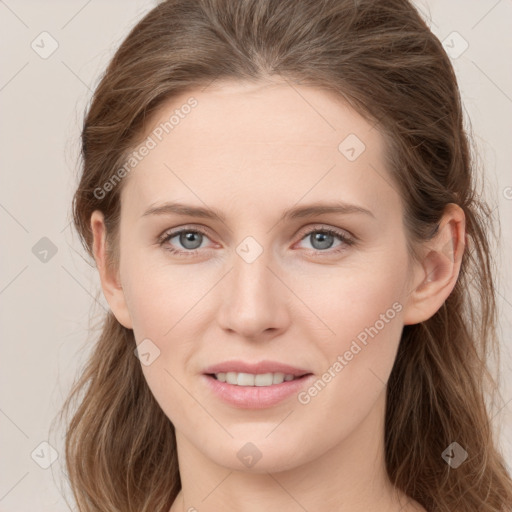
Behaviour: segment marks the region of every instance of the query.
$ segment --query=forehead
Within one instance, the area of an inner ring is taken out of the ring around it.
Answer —
[[[297,201],[306,194],[313,201],[327,192],[341,200],[345,194],[368,204],[384,199],[384,187],[391,188],[387,193],[397,197],[384,168],[384,141],[377,129],[356,112],[340,97],[324,90],[285,83],[217,82],[203,90],[198,89],[183,93],[165,102],[147,122],[143,140],[151,140],[151,149],[140,161],[129,175],[123,191],[123,202],[128,201],[139,211],[151,204],[172,199],[212,200],[221,201],[230,198],[244,202],[267,202]]]
[[[189,109],[190,113],[180,116],[172,130],[172,138],[179,144],[191,144],[184,126],[195,132],[194,146],[221,145],[229,145],[236,141],[238,144],[251,145],[259,142],[270,147],[274,145],[300,145],[304,143],[336,149],[340,138],[347,130],[365,139],[372,145],[380,142],[378,132],[340,97],[332,92],[285,82],[256,83],[223,81],[214,83],[206,88],[183,93],[165,102],[148,123],[150,130],[167,122],[174,111],[179,111],[192,97],[198,105]]]

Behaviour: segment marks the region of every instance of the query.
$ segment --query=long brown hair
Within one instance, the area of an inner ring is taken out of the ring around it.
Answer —
[[[503,511],[512,506],[512,482],[498,449],[490,411],[500,392],[489,366],[492,355],[498,360],[495,277],[491,237],[496,231],[490,208],[477,189],[476,160],[464,122],[460,95],[452,64],[439,41],[408,0],[166,0],[155,7],[131,31],[113,57],[94,94],[85,117],[82,135],[82,174],[73,202],[74,222],[86,251],[93,257],[90,221],[92,211],[101,209],[106,219],[109,263],[115,267],[117,259],[121,182],[105,193],[97,191],[122,168],[129,153],[140,142],[148,116],[174,95],[208,85],[216,79],[257,80],[275,75],[290,81],[334,91],[380,130],[387,143],[387,166],[404,201],[404,222],[411,247],[430,238],[448,203],[456,203],[464,210],[468,237],[459,277],[454,290],[436,314],[420,324],[405,326],[387,389],[385,452],[388,475],[393,484],[429,511]],[[63,414],[76,404],[65,435],[68,478],[80,511],[167,512],[181,487],[173,425],[160,408],[145,382],[138,359],[134,355],[135,342],[132,330],[124,328],[109,311],[96,347],[62,409]],[[441,453],[454,441],[467,451],[468,459],[455,469],[444,461]]]

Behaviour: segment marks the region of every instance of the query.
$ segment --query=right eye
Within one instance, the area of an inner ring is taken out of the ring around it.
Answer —
[[[190,256],[195,255],[201,246],[204,238],[208,238],[205,233],[197,229],[184,228],[169,232],[167,232],[159,238],[159,242],[162,247],[172,253],[185,256]],[[180,244],[183,249],[177,249],[171,246],[175,244]],[[171,245],[171,240],[175,239],[178,239]]]

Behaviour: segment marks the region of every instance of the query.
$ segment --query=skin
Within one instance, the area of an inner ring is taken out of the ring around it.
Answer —
[[[427,320],[438,310],[456,284],[464,246],[464,213],[456,204],[447,208],[437,236],[421,248],[421,261],[413,261],[407,252],[401,199],[384,164],[383,136],[339,98],[324,91],[277,81],[256,83],[222,82],[172,98],[149,120],[145,137],[193,95],[199,105],[135,167],[121,186],[120,259],[115,269],[105,266],[105,228],[101,211],[91,216],[95,256],[105,296],[118,321],[134,331],[137,344],[148,337],[161,354],[142,371],[155,398],[175,426],[182,488],[170,511],[255,511],[268,510],[407,511],[424,509],[392,487],[384,466],[384,421],[386,384],[392,368],[403,326]],[[373,325],[396,302],[402,308],[354,358],[307,404],[299,403],[296,394],[274,406],[256,410],[236,408],[221,401],[202,382],[201,375],[207,366],[233,358],[248,361],[275,360],[306,369],[319,379],[365,328]],[[290,207],[339,200],[369,209],[373,215],[331,213],[284,221],[281,212]],[[143,215],[148,208],[169,201],[216,208],[226,217],[224,221],[177,215]],[[188,251],[177,236],[159,246],[158,235],[177,227],[206,229],[200,247],[192,257],[173,255],[166,248]],[[308,232],[332,227],[350,234],[357,241],[350,246],[333,237],[331,246],[323,249]],[[355,161],[349,161],[337,147],[351,132],[367,146]],[[253,237],[264,251],[250,264],[235,251],[247,236]],[[261,459],[251,468],[243,466],[236,453],[249,441],[261,452]]]

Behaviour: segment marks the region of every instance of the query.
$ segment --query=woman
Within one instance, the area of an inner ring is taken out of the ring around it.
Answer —
[[[496,344],[494,276],[490,251],[488,206],[476,196],[469,142],[464,130],[460,95],[452,66],[441,45],[408,1],[296,0],[168,0],[158,5],[130,32],[109,65],[88,108],[82,135],[83,173],[73,201],[75,225],[89,254],[95,259],[109,308],[98,344],[64,409],[79,400],[65,438],[69,477],[80,511],[257,511],[261,510],[412,511],[504,511],[512,507],[512,483],[497,448],[484,398],[496,391],[485,357]]]

